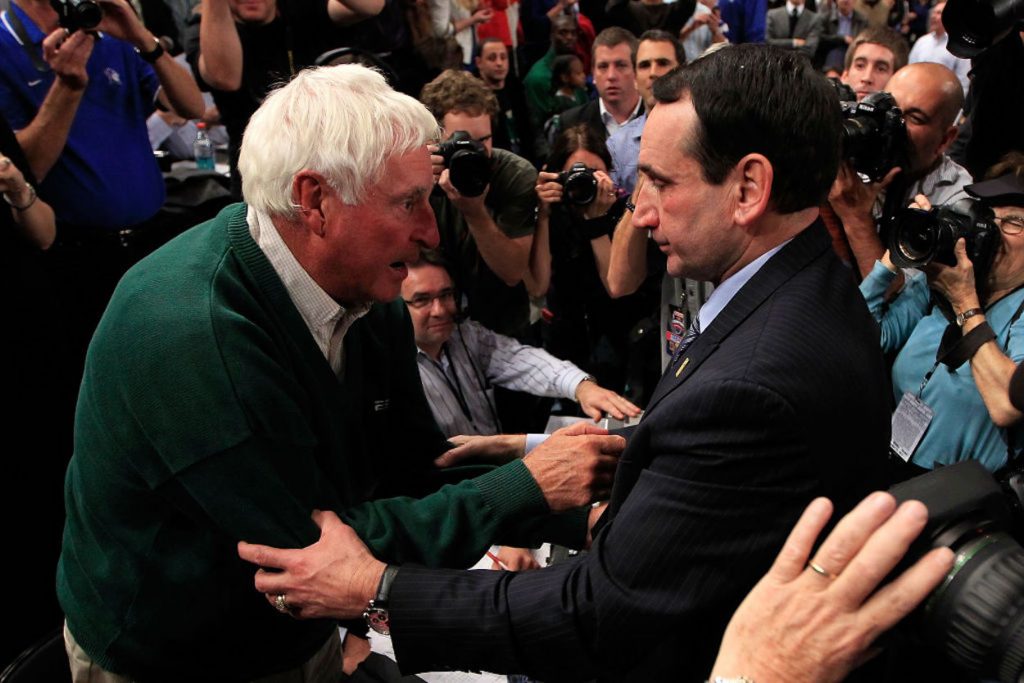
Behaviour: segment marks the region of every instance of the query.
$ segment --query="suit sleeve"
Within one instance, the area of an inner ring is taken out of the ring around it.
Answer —
[[[693,647],[696,658],[714,652],[727,617],[768,566],[812,492],[816,477],[804,431],[789,403],[761,385],[732,380],[677,398],[670,411],[659,411],[654,428],[638,428],[620,465],[616,482],[635,481],[624,503],[598,535],[590,553],[573,563],[536,572],[487,574],[401,568],[392,590],[392,636],[398,661],[405,672],[455,668],[521,672],[545,680],[581,680],[627,668],[652,647]],[[694,662],[705,676],[712,662]]]

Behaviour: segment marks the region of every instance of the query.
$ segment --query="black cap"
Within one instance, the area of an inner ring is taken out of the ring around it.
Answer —
[[[968,185],[964,188],[971,196],[984,201],[985,205],[994,206],[1012,205],[1017,206],[1024,206],[1024,179],[1012,172],[997,178]]]

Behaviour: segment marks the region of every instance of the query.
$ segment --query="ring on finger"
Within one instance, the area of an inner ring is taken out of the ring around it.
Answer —
[[[286,601],[286,597],[285,594],[277,594],[275,597],[273,602],[275,609],[284,614],[288,614],[290,611]]]
[[[838,577],[824,568],[820,565],[812,561],[809,561],[806,566],[812,570],[812,571],[830,580],[833,580]]]

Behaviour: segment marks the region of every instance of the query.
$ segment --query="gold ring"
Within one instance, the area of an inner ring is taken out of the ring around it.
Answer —
[[[287,604],[285,594],[277,594],[273,602],[275,609],[282,613],[287,614],[290,612],[289,608]]]
[[[813,562],[808,562],[806,565],[816,573],[822,576],[831,580],[835,580],[836,576],[819,565]]]

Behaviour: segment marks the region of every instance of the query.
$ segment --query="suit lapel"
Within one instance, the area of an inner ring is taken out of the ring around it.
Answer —
[[[827,234],[820,219],[803,231],[766,263],[735,295],[714,320],[706,331],[702,332],[677,362],[668,367],[659,382],[644,413],[649,415],[665,397],[692,377],[703,363],[735,329],[759,307],[781,286],[830,246]]]

